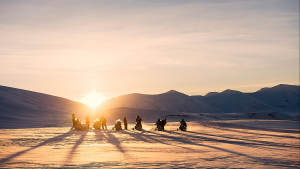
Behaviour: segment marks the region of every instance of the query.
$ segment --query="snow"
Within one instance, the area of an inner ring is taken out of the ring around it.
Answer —
[[[26,167],[51,168],[137,168],[196,168],[298,168],[300,164],[300,136],[299,121],[267,120],[224,120],[220,121],[210,121],[188,122],[188,132],[177,131],[178,122],[173,122],[167,123],[166,132],[154,131],[154,125],[149,123],[143,125],[145,131],[133,131],[133,130],[117,132],[113,131],[74,131],[67,127],[47,128],[7,129],[0,130],[0,167],[5,168],[22,168]],[[129,127],[133,127],[132,123]]]

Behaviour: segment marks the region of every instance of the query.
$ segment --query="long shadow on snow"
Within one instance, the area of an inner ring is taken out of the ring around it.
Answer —
[[[233,127],[223,126],[223,127],[216,125],[219,123],[209,122],[200,122],[199,124],[206,127],[213,128],[221,130],[224,130],[234,132],[247,134],[251,134],[265,136],[277,137],[286,138],[300,139],[300,137],[292,136],[282,135],[268,134],[262,133],[264,134],[260,133],[255,133],[247,131],[235,130],[234,129],[244,129],[245,128],[240,128],[237,126]],[[232,129],[230,128],[235,128],[233,129]],[[266,130],[261,130],[264,131]]]
[[[283,147],[300,148],[299,146],[294,146],[286,144],[274,143],[276,142],[263,141],[250,139],[240,138],[226,136],[203,133],[191,131],[187,131],[186,133],[179,133],[182,135],[189,137],[198,138],[202,138],[202,136],[197,136],[186,134],[187,133],[191,133],[199,135],[204,135],[208,136],[219,137],[229,139],[239,140],[248,141],[249,143],[242,142],[238,141],[234,141],[224,140],[215,139],[216,141],[225,143],[234,144],[245,143],[245,145],[257,145],[268,146]],[[177,134],[177,132],[167,131],[167,132],[175,134]],[[212,139],[208,141],[214,141],[214,139]],[[254,142],[256,143],[253,143]]]
[[[283,129],[271,128],[272,129],[268,128],[258,127],[242,125],[240,124],[229,123],[215,122],[209,122],[209,124],[210,124],[221,127],[232,128],[246,129],[251,130],[255,130],[268,131],[272,132],[287,133],[300,133],[300,131],[291,130],[287,129]]]
[[[8,157],[0,159],[0,163],[4,163],[9,161],[12,160],[12,159],[17,157],[30,151],[38,148],[47,144],[56,142],[60,141],[69,136],[73,133],[71,129],[69,132],[68,130],[68,132],[54,137],[46,140],[42,142],[35,146],[29,148],[25,150],[23,150],[8,156]]]
[[[147,132],[158,135],[165,138],[170,139],[181,144],[188,144],[198,146],[205,147],[221,151],[233,154],[238,156],[242,156],[253,160],[256,162],[263,163],[261,164],[268,165],[285,167],[289,166],[290,167],[296,167],[300,165],[300,162],[298,161],[294,161],[278,159],[266,158],[257,157],[234,151],[223,148],[218,147],[214,146],[197,143],[194,142],[189,140],[180,138],[173,136],[156,133],[157,132],[145,131]]]
[[[109,132],[111,131],[104,131],[104,138],[110,143],[116,147],[121,153],[126,154],[126,151],[123,147],[121,143],[118,139],[118,138],[114,136],[114,135]]]
[[[221,139],[209,138],[210,137],[198,136],[190,135],[182,133],[179,133],[171,131],[164,131],[171,134],[173,134],[180,135],[192,138],[199,139],[203,141],[207,141],[216,142],[225,143],[238,145],[245,146],[261,145],[262,145],[264,144],[251,143],[238,141],[234,141]]]
[[[64,166],[72,161],[72,160],[74,156],[74,154],[79,146],[84,140],[84,139],[86,136],[88,132],[86,131],[81,131],[84,133],[80,133],[80,138],[76,141],[74,145],[71,149],[68,155],[65,159],[66,159],[64,163]]]
[[[167,145],[169,145],[181,148],[186,149],[190,151],[197,152],[201,152],[199,151],[195,150],[191,148],[186,147],[172,144],[171,143],[167,143],[161,140],[159,136],[155,135],[148,135],[144,133],[148,133],[144,131],[143,131],[140,133],[125,131],[125,130],[121,132],[127,134],[136,139],[141,141],[151,143],[155,143],[155,142]],[[204,151],[200,151],[202,152]]]
[[[122,130],[121,133],[130,135],[131,137],[137,140],[149,143],[153,143],[153,141],[151,141],[145,138],[144,135],[144,131],[143,131],[139,133],[135,132],[131,132],[127,130]]]

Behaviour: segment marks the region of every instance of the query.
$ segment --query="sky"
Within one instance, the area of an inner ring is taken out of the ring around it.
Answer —
[[[210,91],[219,91],[230,89],[251,92],[261,88],[273,86],[281,83],[288,84],[299,84],[299,0],[230,0],[198,1],[188,0],[183,1],[173,0],[119,0],[113,1],[69,0],[30,0],[26,1],[18,0],[0,0],[0,85],[10,86],[30,90],[51,94],[75,100],[79,100],[92,91],[96,91],[106,98],[131,93],[144,93],[153,94],[165,92],[172,89],[180,91],[190,95],[203,95]]]

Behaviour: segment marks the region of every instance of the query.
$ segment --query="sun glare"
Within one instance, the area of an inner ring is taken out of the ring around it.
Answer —
[[[81,101],[85,104],[89,106],[90,108],[94,110],[104,101],[104,97],[98,93],[94,91],[92,92],[91,92],[84,97],[83,97]]]

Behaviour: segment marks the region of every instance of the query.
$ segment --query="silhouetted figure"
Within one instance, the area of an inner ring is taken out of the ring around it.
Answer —
[[[76,122],[76,117],[74,112],[72,115],[72,128],[75,128]]]
[[[140,130],[141,132],[142,128],[142,120],[139,115],[137,115],[135,128],[136,130]]]
[[[83,130],[84,129],[82,125],[81,126],[81,121],[77,118],[75,118],[74,128],[77,130]]]
[[[100,122],[101,120],[101,126],[104,131],[104,129],[107,130],[107,126],[105,117],[103,116],[102,115]]]
[[[164,128],[167,123],[167,122],[166,118],[162,120],[161,123],[162,127],[162,131],[166,130]]]
[[[126,117],[125,116],[123,120],[124,125],[124,129],[127,130],[127,124],[128,126],[127,121]]]
[[[93,125],[94,129],[99,130],[100,130],[101,123],[99,119],[97,119],[95,120]]]
[[[72,121],[73,125],[72,128],[74,128],[76,130],[83,130],[84,129],[82,125],[81,126],[81,121],[77,118],[76,117],[74,112],[72,115]]]
[[[121,124],[121,120],[117,120],[114,127],[116,131],[118,131],[122,130]]]
[[[160,131],[164,130],[162,128],[162,120],[161,122],[160,117],[156,122],[156,124],[157,128],[155,128],[159,131]]]
[[[86,117],[86,126],[88,130],[90,127],[90,118],[88,114]]]
[[[183,118],[180,122],[180,127],[178,128],[182,131],[186,131],[187,125],[184,119]]]
[[[155,128],[159,131],[164,131],[164,128],[167,122],[166,118],[162,120],[159,119],[161,118],[159,118],[156,123],[157,128]]]

